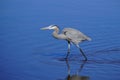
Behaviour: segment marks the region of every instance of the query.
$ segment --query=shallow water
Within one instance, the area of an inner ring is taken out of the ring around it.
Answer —
[[[11,1],[5,0],[7,1],[0,1],[1,12],[0,15],[0,80],[67,80],[68,78],[72,78],[76,76],[82,77],[86,78],[90,80],[120,80],[120,42],[120,9],[120,1],[116,0],[90,0],[84,1],[80,0],[72,1],[65,0],[57,1],[54,0],[50,1],[28,0],[30,1],[22,0],[19,1],[15,0],[9,0]],[[85,51],[87,58],[88,56],[88,61],[84,62],[82,57],[78,50],[75,46],[71,46],[71,53],[68,61],[64,60],[67,50],[67,42],[63,40],[57,40],[51,37],[52,31],[41,31],[39,28],[50,25],[51,24],[58,24],[62,31],[63,27],[70,27],[78,29],[84,33],[92,38],[92,42],[84,42],[80,44],[81,48]]]

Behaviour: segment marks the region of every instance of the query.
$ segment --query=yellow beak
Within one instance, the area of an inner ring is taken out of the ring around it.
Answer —
[[[42,27],[44,28],[40,28],[40,30],[46,30],[50,28],[47,27]]]

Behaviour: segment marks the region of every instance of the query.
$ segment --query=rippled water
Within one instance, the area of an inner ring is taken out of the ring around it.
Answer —
[[[120,1],[116,0],[95,0],[79,1],[81,0],[71,1],[66,0],[56,1],[54,0],[50,1],[28,0],[30,1],[22,0],[19,1],[15,0],[9,0],[11,1],[5,0],[7,1],[0,1],[1,12],[0,15],[0,80],[65,80],[70,79],[77,77],[92,80],[120,80],[120,44],[120,9]],[[40,28],[52,24],[58,24],[61,30],[65,27],[70,27],[78,29],[84,33],[92,38],[92,42],[85,42],[80,44],[81,48],[85,51],[87,58],[88,56],[88,61],[84,62],[82,56],[77,48],[73,45],[71,48],[71,53],[68,61],[65,61],[64,58],[66,56],[67,48],[67,42],[63,40],[57,40],[51,37],[52,31],[40,31],[39,27]]]

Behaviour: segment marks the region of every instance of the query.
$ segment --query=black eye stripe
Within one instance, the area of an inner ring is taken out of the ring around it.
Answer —
[[[58,27],[59,29],[59,26],[57,25],[51,25],[51,27]]]
[[[56,26],[58,25],[52,25],[52,27]]]

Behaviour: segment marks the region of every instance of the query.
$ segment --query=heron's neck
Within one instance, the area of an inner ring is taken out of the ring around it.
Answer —
[[[66,39],[66,36],[62,34],[59,34],[59,28],[55,28],[53,34],[52,34],[54,38],[61,39]]]
[[[59,35],[59,28],[55,28],[53,34],[53,35],[56,39]]]

